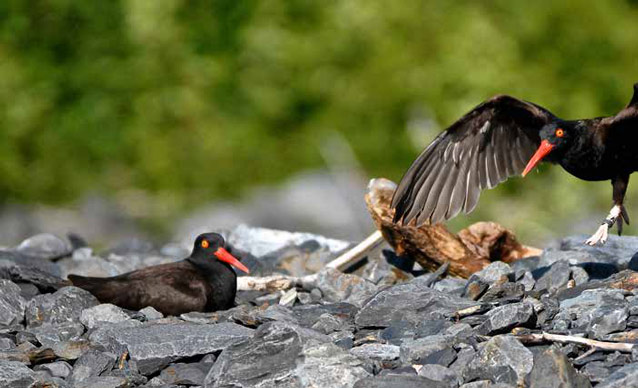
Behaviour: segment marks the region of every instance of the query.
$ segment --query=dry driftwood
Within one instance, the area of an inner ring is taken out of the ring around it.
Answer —
[[[466,278],[473,273],[481,270],[492,261],[499,260],[510,262],[526,257],[537,255],[541,252],[539,249],[527,247],[519,243],[512,232],[493,222],[483,222],[477,223],[463,230],[457,235],[450,232],[441,224],[419,226],[396,224],[392,222],[393,212],[390,206],[392,198],[396,185],[387,179],[380,178],[371,180],[365,199],[370,213],[377,227],[381,232],[386,240],[395,250],[400,255],[408,255],[412,257],[423,267],[429,270],[434,270],[444,263],[450,263],[449,274]]]
[[[573,336],[553,334],[543,332],[541,333],[517,335],[516,338],[520,340],[521,342],[529,344],[549,342],[570,343],[575,343],[591,347],[593,349],[610,351],[631,352],[635,345],[635,344],[628,343],[608,342]]]
[[[360,243],[326,265],[326,267],[330,267],[342,271],[363,259],[371,251],[383,243],[384,239],[380,231],[376,231]]]
[[[307,289],[311,289],[316,281],[316,275],[309,275],[302,277],[297,277],[286,275],[273,275],[264,277],[242,276],[237,278],[237,290],[242,291],[259,291],[272,292],[282,290],[286,290],[298,286]]]

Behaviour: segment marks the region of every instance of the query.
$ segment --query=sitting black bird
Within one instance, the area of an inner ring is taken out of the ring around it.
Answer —
[[[86,277],[69,274],[69,280],[76,286],[91,292],[101,303],[110,303],[131,310],[137,310],[150,306],[166,315],[176,315],[193,311],[207,312],[226,309],[233,307],[236,293],[236,275],[231,265],[247,273],[248,269],[225,249],[225,241],[221,235],[214,233],[208,233],[197,236],[191,256],[179,262],[149,267],[113,277],[105,278]]]
[[[491,188],[513,175],[529,173],[541,160],[559,164],[569,173],[581,179],[591,181],[612,180],[614,206],[598,230],[586,243],[592,245],[606,242],[609,228],[616,224],[620,235],[624,222],[629,225],[629,218],[623,204],[630,174],[638,169],[638,82],[634,87],[633,97],[627,106],[614,116],[575,120],[562,120],[541,106],[504,95],[496,96],[480,104],[441,133],[417,158],[402,179],[393,197],[392,206],[395,210],[394,221],[417,224],[442,222],[456,216],[460,211],[471,212],[477,204],[481,190]]]

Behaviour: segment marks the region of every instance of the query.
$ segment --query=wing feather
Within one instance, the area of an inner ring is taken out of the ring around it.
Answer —
[[[398,186],[392,201],[392,206],[395,210],[395,222],[400,220],[406,223],[416,219],[417,224],[442,222],[453,217],[461,211],[468,213],[476,206],[481,190],[493,187],[510,177],[521,173],[526,163],[540,143],[539,133],[543,126],[557,119],[551,112],[537,105],[507,96],[497,96],[475,107],[438,136],[419,156],[405,174]]]

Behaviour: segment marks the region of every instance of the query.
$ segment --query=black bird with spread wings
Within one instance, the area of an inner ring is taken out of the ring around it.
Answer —
[[[609,228],[616,223],[621,234],[623,222],[629,224],[629,218],[623,204],[630,174],[638,169],[638,86],[637,82],[631,102],[615,116],[576,120],[562,120],[541,106],[504,95],[494,97],[480,104],[441,133],[415,160],[402,179],[393,197],[392,206],[395,210],[394,222],[422,224],[427,223],[433,224],[450,219],[462,211],[468,214],[475,208],[481,191],[495,186],[509,177],[520,174],[524,176],[542,160],[559,164],[569,173],[581,179],[591,181],[612,180],[614,206],[598,230],[586,243],[592,245],[606,242]]]

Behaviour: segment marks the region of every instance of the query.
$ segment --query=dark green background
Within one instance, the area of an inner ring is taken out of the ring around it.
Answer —
[[[163,209],[162,216],[174,216],[197,205],[225,197],[236,198],[253,185],[277,183],[301,170],[325,166],[319,148],[337,132],[347,140],[368,175],[398,180],[420,149],[437,131],[492,94],[506,93],[539,103],[565,119],[613,114],[625,105],[638,78],[638,5],[636,1],[488,1],[232,0],[226,1],[156,0],[86,1],[61,0],[4,0],[0,2],[0,202],[68,204],[91,190],[125,198],[141,198],[152,209]],[[581,183],[558,168],[544,169],[524,180],[516,179],[483,197],[475,214],[452,225],[459,226],[476,219],[497,219],[535,242],[546,238],[550,232],[593,230],[612,204],[609,183]],[[631,184],[629,196],[629,213],[638,217],[638,194]],[[415,125],[431,118],[439,127]],[[410,138],[407,128],[426,128]]]

